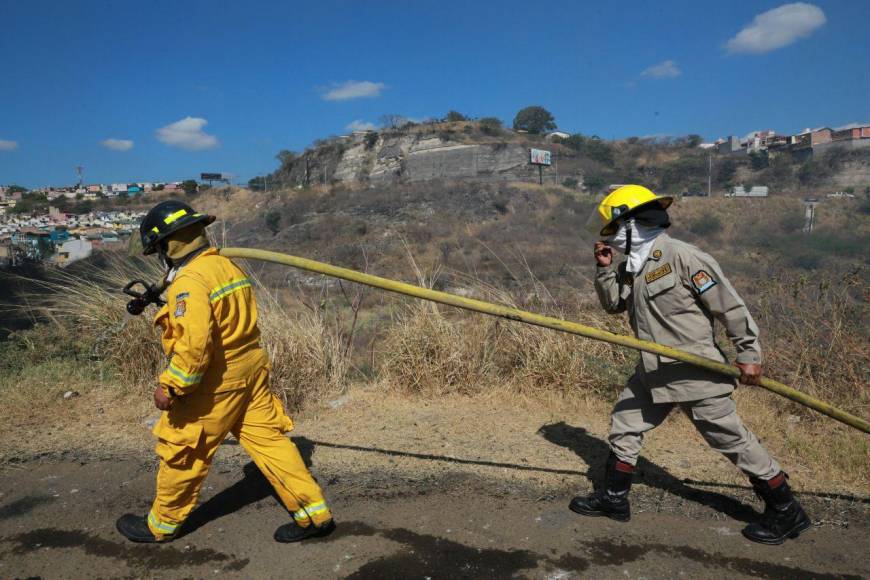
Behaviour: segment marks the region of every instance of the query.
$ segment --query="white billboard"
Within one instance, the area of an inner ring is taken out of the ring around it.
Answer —
[[[551,152],[546,150],[530,149],[530,163],[535,165],[551,166]]]

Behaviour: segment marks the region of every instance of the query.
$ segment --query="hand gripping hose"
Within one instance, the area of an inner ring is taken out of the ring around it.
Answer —
[[[663,345],[601,330],[580,324],[469,298],[363,273],[307,259],[265,250],[242,248],[223,248],[219,252],[226,257],[259,260],[285,265],[409,296],[524,323],[569,333],[637,350],[653,353],[684,362],[728,376],[739,378],[740,372],[736,367]],[[870,422],[851,414],[772,379],[763,376],[760,386],[764,388],[866,433],[870,433]]]

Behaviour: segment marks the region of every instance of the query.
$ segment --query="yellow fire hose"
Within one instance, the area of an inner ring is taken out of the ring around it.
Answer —
[[[565,332],[638,350],[661,355],[735,378],[740,376],[739,369],[730,365],[652,342],[597,329],[576,323],[430,289],[367,274],[299,257],[264,250],[241,248],[222,248],[219,253],[230,258],[253,259],[281,264],[409,296],[551,329]],[[870,433],[870,422],[769,378],[763,377],[760,386],[866,433]]]

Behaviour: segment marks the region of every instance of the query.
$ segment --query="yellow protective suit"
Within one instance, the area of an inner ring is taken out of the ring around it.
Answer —
[[[171,408],[163,414],[152,431],[158,439],[156,451],[160,459],[155,500],[148,518],[149,527],[158,540],[173,536],[196,504],[200,488],[218,446],[230,432],[236,437],[274,488],[298,525],[305,527],[327,523],[332,517],[320,489],[305,465],[296,447],[284,434],[293,427],[280,402],[268,389],[269,359],[260,347],[256,305],[250,280],[232,261],[219,255],[215,249],[207,249],[182,268],[167,290],[168,303],[157,314],[155,322],[162,330],[162,345],[170,361],[158,380],[173,400]]]

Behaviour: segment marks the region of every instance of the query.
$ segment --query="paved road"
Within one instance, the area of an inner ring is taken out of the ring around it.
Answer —
[[[412,484],[387,485],[388,478],[345,477],[340,473],[321,474],[340,526],[330,537],[301,545],[277,545],[271,533],[288,518],[257,471],[232,458],[217,461],[203,491],[203,500],[188,522],[185,535],[172,543],[158,546],[129,544],[114,531],[114,518],[127,511],[146,513],[153,487],[153,464],[130,458],[93,461],[38,461],[0,470],[0,578],[186,577],[275,578],[596,578],[870,578],[870,543],[865,522],[853,522],[848,527],[824,525],[781,547],[754,546],[738,533],[744,523],[730,517],[687,517],[665,507],[666,513],[656,513],[656,506],[668,503],[648,494],[640,503],[643,510],[628,524],[578,517],[566,509],[569,496],[562,490],[540,497],[445,467],[443,475]]]

